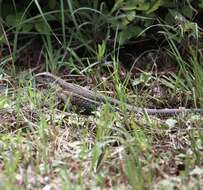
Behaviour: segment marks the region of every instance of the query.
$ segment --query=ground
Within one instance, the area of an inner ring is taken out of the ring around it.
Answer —
[[[59,100],[55,92],[55,87],[51,88],[42,87],[34,82],[34,75],[21,75],[20,79],[14,79],[6,75],[1,75],[0,120],[0,189],[117,189],[200,189],[203,185],[203,135],[202,131],[203,121],[202,115],[192,113],[166,117],[150,116],[148,115],[138,116],[133,113],[116,112],[108,105],[104,105],[98,109],[90,113],[76,112],[70,109],[68,101],[66,106]],[[142,104],[151,106],[155,103],[161,107],[165,104],[159,100],[163,99],[161,78],[156,82],[157,78],[149,80],[150,92],[148,87],[139,91],[135,98],[130,91],[126,96],[133,102],[137,102],[142,101]],[[151,90],[154,83],[155,85],[155,90]],[[148,95],[142,97],[143,93]]]

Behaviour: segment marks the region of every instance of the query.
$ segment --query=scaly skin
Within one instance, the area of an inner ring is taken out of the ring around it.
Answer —
[[[146,112],[150,115],[160,115],[165,116],[170,115],[174,115],[182,113],[203,113],[203,109],[188,109],[184,108],[170,109],[166,108],[162,109],[153,109],[137,107],[133,106],[129,104],[123,103],[122,102],[118,100],[101,94],[87,89],[83,87],[76,84],[66,82],[66,81],[48,72],[45,72],[34,75],[37,77],[40,76],[50,77],[52,79],[57,83],[65,90],[65,94],[74,98],[74,104],[79,104],[76,106],[84,106],[84,109],[88,104],[89,106],[94,105],[98,106],[106,102],[110,103],[110,104],[115,106],[118,110],[118,106],[123,105],[125,106],[128,111],[138,113],[142,113]],[[81,103],[83,100],[84,104]],[[80,98],[80,101],[76,101],[79,100]]]

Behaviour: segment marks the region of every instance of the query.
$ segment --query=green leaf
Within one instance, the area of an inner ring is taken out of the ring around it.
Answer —
[[[176,20],[178,22],[182,22],[180,23],[187,21],[185,17],[179,12],[173,9],[169,9],[170,14],[171,14],[175,21]]]
[[[0,109],[2,109],[8,107],[7,100],[6,98],[2,96],[0,99]]]
[[[92,164],[93,168],[96,168],[97,162],[98,164],[99,159],[102,154],[102,148],[100,143],[98,143],[100,142],[96,143],[93,149],[92,154]]]
[[[174,24],[175,20],[173,16],[169,13],[167,13],[164,19],[167,24],[172,25]]]
[[[182,14],[187,17],[190,18],[192,18],[193,14],[193,10],[187,5],[183,6],[182,10]]]
[[[0,45],[3,44],[7,43],[6,42],[6,40],[3,32],[0,28]]]
[[[6,44],[6,40],[4,36],[0,36],[0,45],[5,44]]]
[[[18,31],[19,30],[23,32],[30,32],[32,30],[33,24],[31,23],[21,24],[25,18],[25,17],[24,13],[21,12],[20,14],[20,12],[16,14],[11,14],[6,17],[6,21],[8,25],[14,27],[18,27]]]
[[[127,2],[126,3],[122,8],[122,10],[127,11],[132,10],[147,11],[150,7],[150,3],[142,0],[138,2],[133,1]]]
[[[164,4],[163,0],[158,0],[156,1],[155,1],[147,11],[146,13],[149,14],[157,10],[160,6]]]
[[[128,13],[127,11],[125,15],[127,15],[122,19],[122,23],[123,25],[127,25],[134,20],[136,16],[136,12],[134,11],[128,11]]]
[[[135,26],[129,26],[131,27],[126,27],[126,29],[122,30],[119,34],[119,38],[118,38],[121,45],[125,44],[127,41],[128,40],[131,38],[136,37],[141,33],[143,29],[141,27]]]
[[[14,27],[21,23],[23,19],[23,13],[19,12],[15,14],[11,14],[6,17],[6,21],[8,25]]]
[[[112,9],[111,12],[112,13],[122,7],[124,0],[116,0]]]
[[[24,33],[29,32],[32,30],[33,26],[33,24],[24,24],[22,27],[22,32],[26,32]]]
[[[203,9],[203,0],[201,0],[199,4],[198,5],[199,7]]]
[[[50,30],[46,23],[42,22],[37,23],[35,25],[35,29],[41,34],[50,34]]]

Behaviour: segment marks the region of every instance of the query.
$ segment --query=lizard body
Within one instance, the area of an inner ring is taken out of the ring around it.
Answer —
[[[141,113],[145,112],[149,114],[150,115],[175,115],[181,113],[203,113],[203,109],[198,108],[196,109],[188,109],[184,108],[170,109],[166,108],[162,109],[155,109],[136,107],[126,103],[124,103],[116,99],[111,97],[105,96],[99,93],[85,88],[76,84],[66,82],[66,81],[48,72],[42,72],[44,73],[39,73],[35,75],[36,77],[41,76],[45,76],[49,77],[55,81],[57,83],[65,90],[66,94],[71,96],[76,99],[75,103],[77,104],[77,99],[78,99],[82,100],[88,104],[93,104],[97,106],[101,105],[103,103],[107,102],[113,105],[117,108],[118,108],[118,106],[124,105],[127,110],[133,112],[137,113]],[[60,96],[64,99],[65,99],[62,95]]]

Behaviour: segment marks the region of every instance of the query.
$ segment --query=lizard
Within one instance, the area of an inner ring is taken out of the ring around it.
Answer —
[[[169,109],[171,108],[166,108],[158,109],[137,107],[130,104],[121,102],[117,99],[107,96],[104,95],[95,91],[90,90],[86,88],[76,84],[67,82],[61,78],[49,72],[43,72],[35,75],[35,77],[43,76],[48,77],[49,77],[62,87],[65,91],[64,91],[66,95],[59,93],[59,96],[65,101],[67,95],[73,98],[74,99],[74,103],[78,106],[84,106],[84,108],[90,108],[94,106],[99,106],[106,102],[107,102],[111,105],[115,106],[115,108],[119,110],[119,108],[118,107],[122,105],[123,106],[127,109],[127,111],[133,112],[139,114],[146,113],[150,115],[164,115],[162,116],[169,115],[174,115],[184,113],[203,113],[203,109],[199,108],[189,109],[191,108],[175,108]]]

